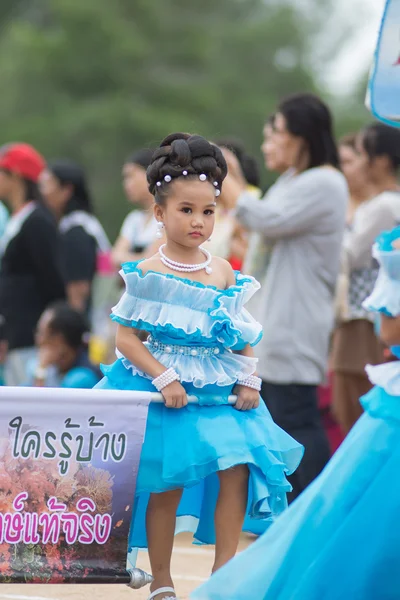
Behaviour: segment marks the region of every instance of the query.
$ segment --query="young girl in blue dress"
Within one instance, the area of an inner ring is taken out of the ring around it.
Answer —
[[[367,368],[368,376],[375,387],[360,400],[365,411],[323,472],[260,539],[248,549],[229,563],[193,594],[194,600],[221,600],[228,596],[237,600],[351,600],[398,600],[400,596],[400,539],[398,523],[400,508],[400,481],[398,476],[400,461],[400,360]],[[380,314],[382,340],[392,347],[392,352],[400,359],[400,226],[391,232],[380,235],[374,247],[374,255],[380,264],[380,272],[373,292],[364,304],[365,308]]]
[[[287,507],[286,494],[291,488],[285,476],[295,471],[304,449],[274,423],[259,395],[261,381],[256,374],[256,361],[252,348],[262,337],[261,327],[243,307],[260,286],[253,278],[236,274],[225,260],[210,255],[201,245],[212,235],[216,204],[226,172],[226,163],[219,149],[199,136],[176,133],[167,137],[155,152],[147,173],[149,188],[155,197],[155,214],[160,230],[164,230],[167,241],[152,258],[123,265],[121,273],[127,289],[112,313],[112,319],[118,323],[116,340],[118,361],[104,369],[105,376],[97,388],[160,391],[166,403],[150,405],[137,482],[134,512],[129,541],[129,550],[148,547],[154,581],[150,598],[164,600],[175,597],[170,571],[174,532],[190,529],[199,543],[216,544],[214,572],[234,556],[245,517],[269,522]],[[150,334],[144,345],[136,335],[142,329]],[[188,405],[187,394],[199,397],[199,405]],[[228,405],[228,396],[237,395],[236,406]]]

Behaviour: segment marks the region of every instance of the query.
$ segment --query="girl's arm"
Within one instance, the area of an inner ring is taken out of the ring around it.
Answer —
[[[243,349],[235,351],[235,349],[233,352],[240,355],[252,358],[255,358],[255,355],[253,347],[249,344],[247,344]],[[257,372],[254,372],[253,375],[257,376]]]
[[[381,315],[380,332],[380,337],[387,346],[391,346],[400,345],[400,316],[394,317],[389,317],[383,314]]]
[[[156,360],[140,340],[133,329],[119,324],[117,329],[116,340],[117,349],[134,365],[140,370],[151,376],[153,379],[161,375],[167,368]],[[180,408],[187,405],[187,398],[185,390],[177,380],[162,389],[162,394],[165,400],[165,403],[168,408]]]
[[[153,379],[161,375],[166,369],[162,364],[157,361],[138,337],[136,330],[119,324],[117,328],[116,339],[116,347],[128,360],[140,370],[151,376]]]
[[[233,394],[237,395],[238,397],[235,407],[238,410],[244,411],[256,408],[259,406],[259,401],[260,395],[258,391],[248,387],[238,384],[237,384],[233,390]],[[249,357],[254,358],[254,352],[252,347],[248,344],[242,349],[238,351],[234,351],[235,353],[240,355]],[[253,375],[257,375],[256,371]]]
[[[253,358],[255,357],[254,351],[252,346],[249,344],[247,344],[242,350],[234,351],[237,354],[248,357]]]

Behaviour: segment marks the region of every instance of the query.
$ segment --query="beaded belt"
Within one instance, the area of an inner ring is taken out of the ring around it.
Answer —
[[[150,335],[147,340],[148,344],[152,349],[167,353],[168,354],[175,354],[187,356],[200,357],[205,357],[214,355],[218,355],[221,351],[219,347],[206,347],[198,346],[194,347],[177,345],[165,344],[157,340],[152,336]]]

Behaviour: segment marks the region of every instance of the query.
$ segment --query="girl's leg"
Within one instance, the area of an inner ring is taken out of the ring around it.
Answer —
[[[220,489],[215,514],[216,543],[215,554],[215,560],[213,568],[213,572],[220,568],[234,556],[237,550],[239,540],[243,525],[247,505],[248,493],[248,483],[249,473],[247,465],[238,465],[230,469],[219,472]]]
[[[149,557],[154,581],[151,585],[152,591],[162,587],[173,587],[173,584],[170,571],[170,567],[176,520],[176,513],[182,494],[182,490],[175,490],[158,494],[151,494],[147,510],[146,519],[146,523]],[[161,600],[164,595],[160,594],[155,600]]]

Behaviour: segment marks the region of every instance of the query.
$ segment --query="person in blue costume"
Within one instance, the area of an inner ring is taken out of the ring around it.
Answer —
[[[127,289],[112,312],[112,319],[118,323],[116,342],[118,360],[110,366],[103,367],[104,379],[95,387],[105,389],[161,391],[165,403],[150,405],[137,482],[136,493],[129,543],[131,554],[138,548],[148,548],[154,580],[150,597],[159,600],[176,597],[170,571],[174,532],[191,530],[197,543],[216,544],[214,572],[235,555],[245,515],[268,523],[287,507],[286,494],[291,488],[285,476],[294,471],[301,460],[303,448],[275,424],[259,395],[261,381],[256,375],[256,361],[252,348],[261,339],[262,329],[243,306],[260,287],[254,279],[234,272],[227,261],[210,255],[201,245],[211,236],[214,224],[216,204],[227,169],[220,149],[200,136],[177,133],[167,137],[155,152],[147,172],[150,192],[155,196],[154,214],[167,240],[156,255],[145,260],[123,264],[121,273]],[[136,334],[143,330],[151,334],[143,344]],[[199,405],[187,404],[187,395],[196,395]],[[236,406],[228,405],[228,396],[237,395]]]
[[[194,600],[221,600],[228,597],[234,600],[334,600],[342,599],[361,600],[397,600],[400,596],[400,538],[397,524],[400,507],[400,487],[398,473],[400,462],[400,361],[367,367],[368,376],[375,387],[360,399],[365,411],[322,473],[261,538],[212,577],[191,596]],[[380,314],[382,338],[400,359],[400,330],[400,227],[390,232],[382,234],[377,240],[373,252],[380,265],[380,272],[373,292],[365,302],[365,308]]]

